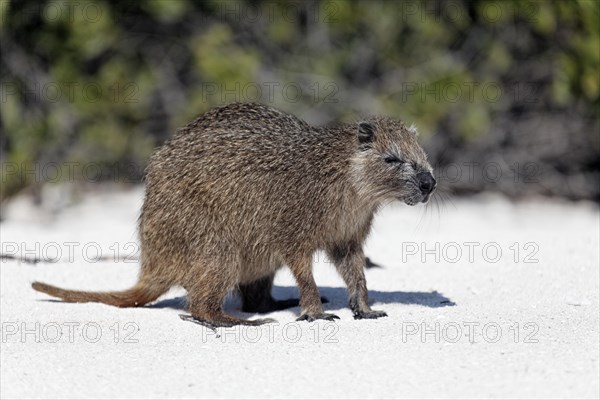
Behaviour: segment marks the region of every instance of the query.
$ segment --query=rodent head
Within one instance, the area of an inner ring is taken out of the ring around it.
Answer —
[[[421,202],[426,203],[435,189],[436,182],[433,176],[433,170],[427,160],[427,156],[417,141],[417,132],[414,126],[407,127],[403,122],[384,117],[371,117],[356,124],[357,147],[356,154],[353,160],[353,169],[355,176],[355,186],[359,193],[372,199],[381,201],[393,199],[400,200],[411,206]]]

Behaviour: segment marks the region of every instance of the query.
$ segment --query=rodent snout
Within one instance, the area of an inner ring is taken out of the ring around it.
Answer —
[[[419,187],[423,195],[428,195],[432,193],[436,186],[436,180],[430,172],[422,172],[417,174],[417,178],[419,182]]]

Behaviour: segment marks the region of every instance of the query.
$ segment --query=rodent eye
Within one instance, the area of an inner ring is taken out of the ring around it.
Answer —
[[[395,156],[391,155],[390,156],[386,156],[384,159],[385,162],[391,164],[402,164],[403,162],[402,160]]]

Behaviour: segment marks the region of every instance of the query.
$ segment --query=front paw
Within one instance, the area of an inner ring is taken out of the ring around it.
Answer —
[[[305,321],[312,322],[320,319],[325,320],[332,321],[336,319],[340,319],[337,315],[328,313],[322,313],[318,314],[302,314],[298,319],[297,317],[297,321]]]
[[[369,310],[371,311],[360,311],[354,312],[354,319],[376,319],[382,317],[387,317],[387,313],[383,311]]]

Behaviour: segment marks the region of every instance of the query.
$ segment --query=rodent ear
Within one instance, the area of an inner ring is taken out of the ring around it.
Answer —
[[[373,142],[374,138],[375,128],[371,123],[367,122],[360,122],[358,125],[358,133],[359,143],[362,144],[367,144]]]

